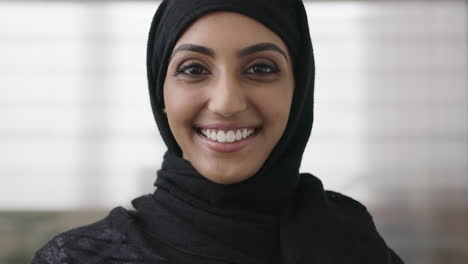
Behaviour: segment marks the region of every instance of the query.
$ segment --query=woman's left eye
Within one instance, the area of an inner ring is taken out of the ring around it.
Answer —
[[[258,63],[249,67],[247,71],[246,72],[250,74],[274,74],[279,72],[279,70],[277,66],[273,64],[265,63]]]
[[[208,74],[208,72],[204,66],[198,63],[193,63],[188,65],[184,65],[179,69],[177,70],[177,74],[194,75],[204,75]]]

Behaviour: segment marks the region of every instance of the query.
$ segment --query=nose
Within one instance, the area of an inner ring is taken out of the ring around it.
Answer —
[[[244,89],[237,79],[233,76],[225,74],[218,79],[210,90],[210,94],[209,98],[208,109],[212,112],[225,117],[230,117],[235,115],[246,110],[247,108],[247,100]]]

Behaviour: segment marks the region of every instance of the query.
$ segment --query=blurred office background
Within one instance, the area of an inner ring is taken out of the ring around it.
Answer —
[[[468,260],[468,68],[467,2],[460,0],[434,1],[306,1],[316,57],[316,119],[301,170],[313,173],[322,179],[326,187],[351,196],[366,204],[385,239],[409,264],[467,264]],[[146,88],[145,55],[147,32],[158,1],[52,1],[0,0],[0,264],[27,263],[36,249],[56,234],[72,227],[92,222],[105,215],[110,208],[120,205],[130,208],[131,199],[150,192],[165,149],[153,121]]]

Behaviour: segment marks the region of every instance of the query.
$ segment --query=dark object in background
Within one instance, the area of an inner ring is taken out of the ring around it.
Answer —
[[[105,216],[106,212],[102,211],[43,211],[39,212],[27,211],[4,211],[0,213],[0,264],[22,264],[29,263],[33,255],[38,248],[58,234],[74,227],[92,223]]]

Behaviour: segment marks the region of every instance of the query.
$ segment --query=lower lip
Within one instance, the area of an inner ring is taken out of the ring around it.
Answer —
[[[222,143],[208,139],[208,138],[198,133],[196,134],[200,137],[204,144],[205,144],[213,151],[226,153],[239,151],[248,145],[252,139],[253,139],[257,136],[257,132],[241,140],[231,143]]]

